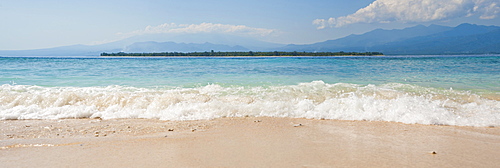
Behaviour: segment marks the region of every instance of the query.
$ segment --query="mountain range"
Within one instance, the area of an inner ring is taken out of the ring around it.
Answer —
[[[403,29],[395,29],[391,30],[377,29],[363,34],[355,35],[351,35],[338,39],[303,45],[287,44],[280,44],[265,42],[243,37],[218,34],[186,34],[182,35],[156,34],[143,35],[131,37],[120,41],[97,45],[74,45],[43,49],[27,50],[0,50],[0,56],[96,56],[103,52],[111,53],[116,52],[183,52],[208,51],[212,50],[217,51],[279,51],[334,52],[342,51],[349,52],[381,52],[387,55],[397,55],[401,54],[408,55],[416,54],[420,55],[437,54],[481,54],[500,53],[500,27],[496,26],[488,26],[469,24],[465,23],[454,27],[435,25],[426,26],[420,25]]]
[[[450,27],[435,25],[426,26],[420,25],[404,29],[388,30],[377,29],[360,35],[350,35],[346,37],[307,45],[288,45],[279,49],[289,51],[293,50],[300,51],[318,52],[327,51],[352,51],[359,52],[374,51],[381,52],[387,55],[406,54],[479,54],[500,53],[500,27],[494,26],[485,26],[469,24],[462,24],[455,27]]]

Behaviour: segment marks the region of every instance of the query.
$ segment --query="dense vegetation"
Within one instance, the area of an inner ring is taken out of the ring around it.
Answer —
[[[210,52],[189,52],[185,53],[181,52],[172,52],[150,53],[126,53],[122,52],[116,53],[101,53],[101,56],[126,56],[143,57],[166,56],[172,57],[179,56],[186,56],[191,57],[204,56],[202,57],[209,56],[223,57],[226,56],[366,56],[383,55],[383,53],[377,52],[318,52],[284,52],[280,51],[268,52],[251,52],[253,51],[245,52],[214,52],[213,50]]]

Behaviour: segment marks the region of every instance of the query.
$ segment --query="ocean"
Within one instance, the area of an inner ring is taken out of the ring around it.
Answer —
[[[476,126],[500,126],[500,56],[386,56],[364,57],[190,57],[177,58],[173,57],[154,58],[150,57],[135,58],[127,57],[118,58],[108,57],[0,57],[0,120],[88,118],[114,119],[119,118],[138,118],[168,120],[203,120],[227,117],[262,116],[321,119],[383,121],[437,125]]]

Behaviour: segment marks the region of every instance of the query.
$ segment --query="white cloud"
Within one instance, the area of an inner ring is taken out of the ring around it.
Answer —
[[[182,24],[170,23],[167,23],[156,26],[147,26],[146,28],[127,33],[119,33],[119,35],[132,36],[137,35],[148,34],[171,33],[186,33],[190,34],[197,33],[216,33],[233,34],[239,35],[262,36],[266,36],[276,32],[276,30],[270,29],[258,28],[254,28],[242,25],[238,25],[216,24],[212,23],[190,24]]]
[[[313,24],[318,25],[317,29],[322,29],[328,27],[340,27],[351,24],[358,23],[380,23],[401,22],[405,23],[410,22],[425,22],[441,20],[446,20],[461,17],[469,17],[478,14],[480,19],[495,19],[500,12],[499,0],[377,0],[364,8],[360,9],[356,12],[352,14],[335,18],[323,19],[317,19],[313,21]]]

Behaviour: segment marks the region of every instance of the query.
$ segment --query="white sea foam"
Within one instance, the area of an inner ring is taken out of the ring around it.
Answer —
[[[500,101],[464,91],[448,90],[421,87],[412,85],[394,83],[376,86],[372,85],[360,86],[362,85],[340,83],[334,84],[328,84],[320,81],[287,86],[251,87],[223,87],[215,84],[193,88],[164,88],[154,89],[119,86],[99,87],[48,87],[17,85],[0,85],[0,119],[50,119],[73,118],[101,118],[105,119],[122,118],[148,118],[164,120],[198,120],[228,117],[261,116],[303,118],[353,120],[390,121],[408,123],[453,125],[466,126],[500,126]]]

